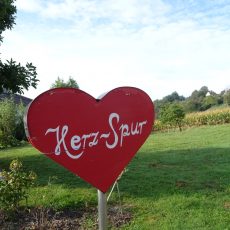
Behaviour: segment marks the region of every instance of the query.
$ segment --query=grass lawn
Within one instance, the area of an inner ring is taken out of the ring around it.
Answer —
[[[230,229],[230,125],[220,125],[218,126],[208,126],[188,129],[181,132],[157,133],[153,133],[128,166],[127,171],[122,177],[119,183],[120,192],[123,206],[131,211],[133,216],[131,221],[128,225],[124,225],[122,229],[195,229]],[[30,146],[0,150],[0,168],[6,168],[12,159],[19,158],[23,163],[27,170],[34,170],[38,175],[38,179],[37,186],[30,191],[30,196],[28,201],[30,206],[38,206],[53,207],[57,209],[72,207],[76,208],[93,207],[97,207],[97,190],[94,188],[60,166],[59,166]],[[108,206],[116,206],[119,204],[117,191],[112,194]],[[88,227],[90,230],[90,223]]]

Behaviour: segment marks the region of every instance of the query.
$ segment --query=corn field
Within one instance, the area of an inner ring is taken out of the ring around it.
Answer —
[[[189,127],[207,125],[214,125],[230,123],[230,107],[226,107],[226,108],[211,110],[206,111],[202,112],[198,112],[186,114],[186,115],[183,121],[183,126],[184,128]],[[158,120],[156,120],[154,126],[154,131],[160,131],[172,129],[176,129],[179,128],[174,125],[172,125],[166,124],[168,125],[162,124],[162,122]]]

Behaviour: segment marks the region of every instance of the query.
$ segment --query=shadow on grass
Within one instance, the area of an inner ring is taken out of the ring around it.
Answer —
[[[189,194],[199,192],[207,193],[217,191],[224,191],[230,184],[229,171],[230,173],[230,152],[228,148],[203,148],[197,149],[192,149],[175,150],[159,151],[150,151],[148,152],[140,151],[136,156],[128,167],[128,172],[123,177],[119,184],[122,191],[134,197],[153,197],[157,198],[163,195],[167,195],[175,193],[184,193]]]
[[[230,154],[228,148],[203,148],[197,149],[193,149],[158,151],[140,150],[128,166],[127,171],[122,177],[118,184],[123,195],[138,197],[148,197],[157,198],[163,195],[168,195],[174,193],[187,193],[217,191],[221,191],[228,187],[230,183],[229,173],[230,171]],[[48,158],[46,158],[43,154],[36,153],[21,156],[18,154],[17,156],[23,163],[26,170],[32,170],[36,172],[38,176],[38,182],[39,186],[47,185],[49,182],[69,188],[92,188],[92,186]],[[15,156],[6,155],[0,158],[0,167],[6,167]]]
[[[5,154],[0,154],[0,168],[4,169],[8,169],[10,162],[14,159],[18,159],[22,162],[24,167],[26,171],[32,170],[37,174],[38,178],[37,182],[39,186],[44,186],[48,184],[60,184],[64,186],[76,188],[76,187],[85,188],[90,188],[91,186],[85,182],[80,178],[61,166],[54,162],[43,154],[32,148],[29,145],[28,147],[16,148],[5,149],[5,150],[1,152]],[[28,148],[28,154],[26,153]]]

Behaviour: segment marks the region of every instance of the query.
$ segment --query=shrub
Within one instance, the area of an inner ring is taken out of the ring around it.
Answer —
[[[180,131],[182,126],[184,117],[185,117],[185,113],[183,108],[180,104],[176,103],[172,103],[164,105],[160,111],[160,116],[159,118],[163,125],[170,126],[179,127]]]
[[[2,148],[10,146],[14,146],[18,145],[20,141],[25,139],[25,133],[23,123],[23,116],[25,108],[22,104],[16,105],[12,99],[7,99],[0,101],[0,148]]]
[[[13,145],[16,143],[15,134],[15,121],[16,107],[12,99],[6,99],[0,102],[0,146],[6,147],[9,145]]]
[[[12,211],[17,210],[19,206],[19,202],[28,197],[28,189],[33,185],[36,178],[37,177],[35,173],[31,171],[27,173],[27,172],[24,171],[22,167],[22,163],[18,160],[13,160],[10,164],[9,171],[7,171],[3,170],[0,174],[0,204],[1,209],[8,211]]]
[[[23,119],[25,111],[25,106],[21,103],[16,106],[17,108],[16,118],[15,120],[16,124],[15,129],[15,138],[20,141],[23,140],[27,140],[26,134],[25,132],[24,123]]]
[[[224,97],[224,102],[228,105],[230,105],[230,90],[229,90],[225,92]]]

